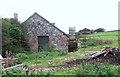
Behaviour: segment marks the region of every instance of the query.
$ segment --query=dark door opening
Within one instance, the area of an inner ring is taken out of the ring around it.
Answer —
[[[68,43],[68,52],[78,51],[77,50],[77,44],[76,40],[69,40]]]
[[[38,36],[38,50],[42,50],[45,46],[49,44],[49,36]]]

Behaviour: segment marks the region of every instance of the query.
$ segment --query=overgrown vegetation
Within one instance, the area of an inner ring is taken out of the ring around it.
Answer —
[[[27,43],[27,39],[25,37],[24,30],[23,32],[22,26],[19,22],[6,19],[2,19],[2,40],[3,38],[2,43],[2,51],[4,55],[6,51],[7,51],[11,52],[10,51],[13,53],[20,53],[18,52],[29,50],[29,47]]]
[[[118,69],[119,67],[120,69],[120,66],[115,66],[108,64],[106,64],[102,65],[104,64],[101,65],[97,64],[99,65],[93,64],[88,64],[84,65],[85,64],[81,65],[80,65],[76,67],[64,69],[59,69],[51,72],[52,74],[59,75],[96,75],[94,76],[99,75],[118,75],[119,74]]]
[[[105,32],[105,34],[103,33],[89,35],[90,39],[85,39],[81,40],[81,41],[86,43],[87,45],[86,51],[87,49],[91,52],[86,53],[84,49],[84,52],[83,49],[78,50],[78,52],[74,52],[68,53],[64,51],[60,50],[55,50],[54,46],[50,45],[43,48],[43,50],[35,52],[34,51],[32,52],[27,53],[27,52],[22,53],[18,53],[14,56],[20,60],[17,62],[22,62],[25,66],[23,67],[31,67],[32,69],[36,68],[45,68],[51,66],[57,66],[64,65],[68,62],[70,62],[77,59],[82,59],[87,58],[89,54],[94,53],[90,50],[97,50],[101,49],[103,45],[106,46],[116,47],[119,45],[117,44],[118,38],[117,31],[115,32]],[[61,69],[58,69],[50,71],[47,72],[47,71],[44,72],[40,69],[40,71],[32,70],[23,70],[21,71],[17,69],[14,69],[9,72],[4,72],[4,75],[10,76],[15,75],[44,75],[48,76],[53,75],[111,75],[117,75],[119,74],[118,70],[119,72],[120,65],[102,64],[80,64],[80,65],[73,67]],[[9,38],[10,37],[14,37],[16,40],[19,39],[18,37],[13,35],[10,36],[6,36]],[[8,46],[11,50],[11,46],[10,48],[9,45],[13,45],[10,43],[8,43]],[[38,67],[34,67],[32,68],[32,65],[36,65]],[[4,33],[8,33],[10,35],[10,33],[5,30],[6,32]],[[14,31],[13,27],[12,30]],[[16,43],[15,45],[17,46]],[[107,37],[106,35],[107,33]],[[18,49],[17,51],[19,51]],[[101,36],[102,35],[104,36]],[[94,38],[91,38],[92,37]],[[19,40],[18,41],[19,43]],[[19,45],[18,46],[19,48]]]
[[[75,67],[63,69],[59,69],[46,72],[39,71],[35,70],[26,71],[26,70],[21,71],[18,69],[13,69],[12,71],[8,72],[4,72],[3,74],[8,76],[17,75],[44,75],[48,76],[52,75],[50,76],[55,75],[95,75],[96,76],[101,75],[112,76],[116,76],[114,75],[118,76],[119,74],[118,69],[119,71],[120,66],[115,66],[108,64],[87,64],[85,65],[79,65]]]
[[[31,64],[43,64],[40,66],[44,66],[49,64],[46,62],[49,62],[47,61],[57,57],[62,56],[68,55],[67,54],[67,52],[60,50],[55,50],[54,47],[49,45],[50,46],[46,46],[42,51],[27,53],[20,53],[16,54],[16,56],[15,57],[19,59],[19,62],[23,62],[28,65]]]

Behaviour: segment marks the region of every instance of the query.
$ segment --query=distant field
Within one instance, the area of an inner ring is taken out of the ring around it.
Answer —
[[[105,44],[104,46],[108,46],[118,48],[118,40],[120,37],[120,30],[118,31],[112,31],[104,32],[96,33],[88,35],[88,37],[93,38],[100,39],[101,40],[105,40],[103,41],[108,40],[112,41],[112,44]],[[85,49],[87,50],[97,50],[102,48],[103,46],[104,45],[99,45],[95,46],[90,46]]]
[[[120,34],[120,29],[119,31],[115,31],[103,32],[92,34],[89,35],[89,37],[98,38],[99,39],[108,40],[117,41],[118,39],[118,34],[120,36],[119,32]]]

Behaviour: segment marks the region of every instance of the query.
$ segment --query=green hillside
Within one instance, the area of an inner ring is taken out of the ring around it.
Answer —
[[[89,35],[89,37],[92,37],[105,40],[118,40],[118,34],[119,36],[120,34],[119,35],[120,30],[119,31],[115,31],[103,32],[92,34]]]
[[[104,32],[96,33],[88,35],[89,38],[93,38],[98,39],[104,41],[111,41],[113,43],[109,44],[99,45],[93,47],[89,47],[86,49],[92,49],[90,48],[95,49],[100,49],[104,46],[108,46],[118,48],[118,41],[120,34],[119,35],[120,31],[120,30],[118,31],[112,31]]]

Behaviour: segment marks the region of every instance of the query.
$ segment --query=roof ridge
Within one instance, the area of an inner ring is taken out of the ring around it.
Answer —
[[[51,25],[57,29],[61,32],[68,37],[69,37],[66,33],[61,30],[51,23],[46,19],[40,15],[36,12],[34,12],[31,16],[22,23],[23,24],[32,17],[36,14],[37,15],[46,21]]]

